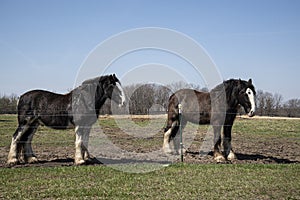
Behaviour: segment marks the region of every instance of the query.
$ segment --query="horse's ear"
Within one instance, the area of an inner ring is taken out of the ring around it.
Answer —
[[[118,82],[119,81],[115,74],[112,75],[113,79],[114,82]]]
[[[251,77],[248,81],[249,84],[252,84],[252,80]]]
[[[113,82],[114,81],[114,77],[111,73],[108,78],[109,83]]]

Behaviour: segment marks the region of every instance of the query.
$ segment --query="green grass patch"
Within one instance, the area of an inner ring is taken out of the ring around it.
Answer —
[[[17,116],[15,115],[0,115],[0,146],[9,146],[11,141],[11,139],[17,127]]]
[[[54,147],[56,146],[60,146],[64,144],[68,144],[72,143],[73,144],[75,140],[74,132],[75,131],[71,129],[69,130],[55,130],[44,126],[40,126],[35,134],[33,141],[33,145],[37,144],[40,145],[49,145]],[[15,115],[0,115],[0,146],[9,146],[11,141],[11,139],[18,125],[17,120],[17,116]]]
[[[126,173],[104,166],[59,167],[47,168],[4,168],[0,169],[0,184],[1,188],[0,197],[7,199],[36,199],[47,198],[72,199],[76,198],[81,199],[282,199],[296,199],[300,198],[299,190],[300,188],[300,169],[299,165],[209,165],[184,164],[177,164],[165,168],[148,173],[138,174]]]
[[[260,135],[262,137],[274,136],[279,137],[293,137],[300,138],[300,120],[284,119],[240,119],[238,117],[233,126],[233,131],[238,133],[241,134],[256,135]]]
[[[233,165],[221,164],[175,164],[147,173],[126,173],[109,166],[51,167],[40,167],[0,168],[0,199],[300,199],[300,164],[295,164],[282,165],[278,164],[271,165],[253,164],[237,164]],[[234,122],[233,133],[250,138],[269,141],[273,137],[289,138],[293,141],[300,139],[300,124],[298,120],[272,119],[238,119]],[[101,118],[99,122],[102,130],[118,144],[123,145],[126,141],[136,148],[149,145],[149,151],[153,146],[161,147],[162,139],[161,132],[149,138],[136,138],[121,132],[115,120],[110,118]],[[63,145],[74,146],[74,130],[61,131],[40,127],[33,140],[34,144],[49,148],[55,148]],[[0,146],[8,149],[14,132],[17,126],[17,115],[0,115]],[[150,124],[149,120],[135,120],[134,123],[142,127],[146,127]],[[208,127],[199,125],[199,131],[205,133]],[[135,164],[140,168],[152,167],[141,164]],[[125,166],[114,166],[114,168],[129,167]],[[197,125],[191,125],[193,130]]]

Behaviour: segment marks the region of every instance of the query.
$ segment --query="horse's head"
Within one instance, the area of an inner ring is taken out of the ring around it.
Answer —
[[[252,118],[255,114],[256,105],[255,104],[255,96],[256,94],[255,89],[252,83],[252,80],[250,79],[247,81],[238,80],[238,102],[244,109],[247,114],[248,112],[248,116]]]
[[[106,96],[112,100],[120,106],[118,107],[121,107],[125,105],[125,94],[120,82],[117,77],[116,77],[115,74],[111,75],[107,76],[105,80],[104,79],[103,87],[102,87]]]

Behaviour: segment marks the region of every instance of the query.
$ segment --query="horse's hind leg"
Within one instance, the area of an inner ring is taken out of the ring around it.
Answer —
[[[171,152],[169,141],[170,143],[170,138],[172,130],[171,126],[170,128],[167,129],[164,134],[163,147],[163,151],[166,153],[171,153],[172,151]]]
[[[172,122],[168,123],[172,125],[168,125],[165,129],[163,145],[163,149],[165,153],[169,154],[173,152],[172,151],[170,147],[170,142],[172,137],[175,137],[178,129],[178,122],[177,120],[175,121],[170,121]]]
[[[24,139],[24,156],[25,162],[31,163],[35,163],[39,161],[38,160],[34,154],[32,148],[31,144],[34,134],[36,131],[38,127],[38,123],[34,123],[36,124],[32,124],[29,129],[25,132],[23,137],[22,138],[22,142]]]
[[[86,160],[87,161],[92,159],[92,158],[88,150],[89,137],[90,133],[90,128],[87,129],[89,130],[85,130],[85,133],[83,135],[83,147],[82,145],[83,151],[83,156],[84,160]]]
[[[28,130],[29,126],[27,124],[25,125],[19,125],[14,134],[12,138],[12,139],[10,147],[10,151],[9,151],[7,163],[10,165],[14,165],[19,163],[19,157],[24,145],[21,141],[21,139],[25,132]]]
[[[220,149],[221,141],[221,126],[215,125],[217,126],[213,126],[214,134],[214,159],[218,162],[224,162],[225,160],[225,158],[222,153],[221,154],[219,147]]]
[[[76,135],[75,148],[75,164],[77,165],[81,165],[86,163],[85,158],[89,159],[88,158],[90,157],[86,144],[87,146],[90,129],[91,128],[87,127],[76,126],[75,131]]]
[[[173,136],[174,138],[173,139],[174,147],[176,154],[180,154],[181,146],[180,142],[182,142],[184,141],[181,141],[180,135],[178,131],[181,128],[181,133],[182,131],[181,135],[182,133],[183,135],[183,131],[187,123],[187,121],[183,119],[182,119],[181,123],[179,123],[177,130],[177,132],[174,134],[171,135],[171,137]],[[183,153],[187,152],[186,151],[186,148],[185,150],[183,146]],[[178,134],[177,133],[178,132]]]
[[[169,144],[172,131],[172,125],[166,125],[168,126],[165,128],[164,135],[163,146],[163,150],[164,152],[169,154],[170,153],[172,152],[170,148],[170,144]],[[170,123],[172,124],[172,122]]]

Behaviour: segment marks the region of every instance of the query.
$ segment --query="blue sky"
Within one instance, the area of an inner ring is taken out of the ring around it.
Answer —
[[[30,89],[41,88],[59,92],[64,92],[73,87],[79,68],[91,51],[100,43],[112,36],[127,30],[144,27],[160,27],[175,30],[183,33],[197,41],[207,52],[218,68],[223,79],[233,78],[252,79],[257,89],[282,94],[285,100],[293,98],[300,98],[300,55],[300,1],[294,0],[283,0],[213,1],[191,0],[186,1],[164,0],[118,0],[105,1],[101,0],[88,1],[70,0],[55,0],[49,1],[29,0],[25,1],[7,0],[0,0],[0,94],[20,94]],[[145,60],[151,63],[151,56]]]

